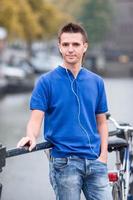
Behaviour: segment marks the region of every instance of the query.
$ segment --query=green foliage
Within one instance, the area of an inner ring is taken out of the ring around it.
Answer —
[[[4,27],[8,30],[9,36],[12,39],[16,38],[20,38],[25,40],[31,42],[35,39],[44,39],[42,38],[48,39],[52,37],[56,34],[58,30],[61,25],[68,21],[78,21],[82,23],[88,32],[90,43],[96,43],[103,40],[106,33],[108,29],[110,22],[110,9],[109,5],[108,0],[72,0],[74,1],[66,0],[0,0],[0,26]]]
[[[50,1],[57,5],[58,4],[60,9],[70,14],[74,17],[75,21],[77,21],[81,23],[84,26],[88,33],[90,43],[93,44],[101,41],[104,39],[105,35],[108,30],[110,24],[111,14],[111,10],[109,2],[109,0],[75,0],[71,1],[67,0],[52,0]]]
[[[70,17],[69,15],[65,14],[59,10],[54,5],[47,2],[48,1],[40,0],[0,0],[0,26],[2,26],[6,28],[9,34],[9,38],[12,39],[20,38],[25,40],[29,43],[30,43],[35,39],[50,38],[54,35],[55,35],[59,27],[63,22],[67,21]]]
[[[99,42],[103,40],[108,30],[110,22],[110,18],[111,14],[110,6],[108,0],[90,0],[88,1],[86,0],[86,2],[83,7],[81,15],[78,19],[82,22],[88,33],[90,43],[94,44],[95,43]]]
[[[86,0],[71,0],[73,1],[67,0],[48,0],[51,2],[55,5],[58,5],[58,8],[64,12],[69,13],[72,17],[73,15],[73,20],[75,17],[75,19],[79,16],[83,6]]]

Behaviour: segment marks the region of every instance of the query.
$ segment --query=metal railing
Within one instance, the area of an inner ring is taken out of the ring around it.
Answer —
[[[51,148],[53,145],[49,142],[41,142],[43,143],[39,143],[31,150],[33,151],[29,151],[29,150],[28,146],[25,146],[21,148],[18,148],[8,149],[8,151],[4,145],[3,147],[1,143],[0,145],[0,172],[2,172],[2,168],[5,167],[6,163],[6,159],[11,157],[18,156],[24,154],[30,153],[42,150]],[[0,183],[0,198],[1,200],[2,187],[2,183]]]

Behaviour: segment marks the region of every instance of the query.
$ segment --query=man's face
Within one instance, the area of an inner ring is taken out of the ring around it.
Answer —
[[[87,50],[88,44],[84,42],[83,37],[81,33],[63,33],[61,36],[59,45],[59,49],[61,53],[65,64],[71,64],[69,65],[73,64],[71,65],[80,64],[81,66],[83,56],[86,50]]]

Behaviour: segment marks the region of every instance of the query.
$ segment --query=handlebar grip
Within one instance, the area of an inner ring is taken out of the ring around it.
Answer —
[[[124,132],[121,130],[115,130],[113,131],[109,131],[109,136],[116,136],[121,134],[122,133]]]

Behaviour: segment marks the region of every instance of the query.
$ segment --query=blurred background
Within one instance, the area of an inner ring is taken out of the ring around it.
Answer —
[[[61,64],[61,58],[58,51],[57,44],[57,33],[60,27],[66,23],[72,21],[81,23],[87,31],[89,39],[89,47],[84,64],[84,67],[98,74],[104,78],[110,113],[118,120],[123,122],[127,122],[133,125],[133,47],[133,0],[72,0],[74,1],[64,0],[0,0],[0,143],[8,148],[15,147],[20,138],[25,135],[26,125],[30,115],[29,106],[29,102],[31,93],[36,81],[41,74],[49,71]],[[39,152],[32,154],[8,159],[5,167],[0,175],[0,181],[3,185],[2,195],[1,200],[30,200],[42,199],[53,200],[54,195],[48,179],[48,162],[44,153]],[[109,157],[109,168],[111,164],[113,157]],[[41,136],[38,141],[42,141],[43,137]]]

